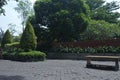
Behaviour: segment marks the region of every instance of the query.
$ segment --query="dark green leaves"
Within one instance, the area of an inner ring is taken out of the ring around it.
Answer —
[[[53,42],[54,40],[61,41],[70,41],[78,38],[80,33],[84,31],[86,28],[88,24],[90,18],[89,17],[89,8],[85,3],[83,0],[40,0],[36,1],[36,2],[34,6],[35,14],[35,16],[37,24],[40,24],[48,27],[49,31],[49,34],[48,35],[53,38]],[[77,14],[79,15],[76,15]]]

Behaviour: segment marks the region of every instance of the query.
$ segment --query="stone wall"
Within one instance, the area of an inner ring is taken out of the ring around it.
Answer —
[[[51,53],[47,53],[47,59],[65,59],[78,60],[85,60],[85,56],[90,55],[104,56],[120,56],[120,52],[119,54],[117,53],[91,53],[93,54],[89,53],[55,53],[49,52]]]

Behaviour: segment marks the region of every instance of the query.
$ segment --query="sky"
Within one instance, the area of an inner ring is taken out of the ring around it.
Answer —
[[[17,6],[16,2],[13,0],[12,0],[8,2],[8,4],[3,7],[5,10],[5,17],[4,15],[0,15],[0,28],[2,28],[2,30],[7,31],[5,30],[9,29],[10,26],[7,25],[11,24],[15,24],[17,26],[15,28],[17,32],[14,34],[16,35],[20,34],[22,31],[22,27],[21,23],[22,21],[18,13],[16,13],[18,12],[14,10],[14,7]],[[31,4],[34,4],[35,0],[29,0],[33,3]]]
[[[16,7],[16,2],[12,0],[10,1],[9,2],[6,6],[4,6],[6,16],[0,15],[0,28],[2,28],[2,30],[7,31],[5,30],[9,29],[10,26],[7,25],[11,24],[15,24],[17,26],[15,28],[17,32],[14,34],[16,35],[20,34],[22,31],[22,27],[21,23],[22,21],[19,15],[14,9],[15,5]],[[108,2],[115,1],[119,1],[117,0],[104,0]],[[29,0],[33,3],[31,4],[34,4],[35,0]],[[116,11],[120,12],[120,8],[119,10]]]

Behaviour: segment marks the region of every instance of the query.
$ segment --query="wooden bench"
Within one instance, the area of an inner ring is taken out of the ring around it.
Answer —
[[[109,69],[113,69],[117,71],[118,69],[119,71],[119,59],[120,57],[118,56],[86,56],[87,62],[87,63],[86,67],[89,68],[95,68],[99,69],[97,68]],[[103,59],[115,61],[115,66],[102,65],[92,64],[91,61],[92,59],[96,60],[95,59],[103,60]]]

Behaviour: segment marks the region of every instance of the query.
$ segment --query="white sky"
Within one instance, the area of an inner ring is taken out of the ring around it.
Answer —
[[[4,6],[4,8],[6,12],[5,11],[6,16],[0,15],[0,29],[1,27],[4,31],[9,28],[8,24],[13,23],[11,24],[16,24],[17,26],[16,27],[17,33],[15,34],[18,34],[22,32],[21,20],[19,16],[18,18],[19,14],[13,9],[16,5],[16,2],[11,0],[8,4],[9,5]],[[119,1],[117,0],[104,0],[108,2],[115,1]],[[29,0],[33,3],[36,1],[34,0]],[[120,12],[120,8],[118,11]]]

